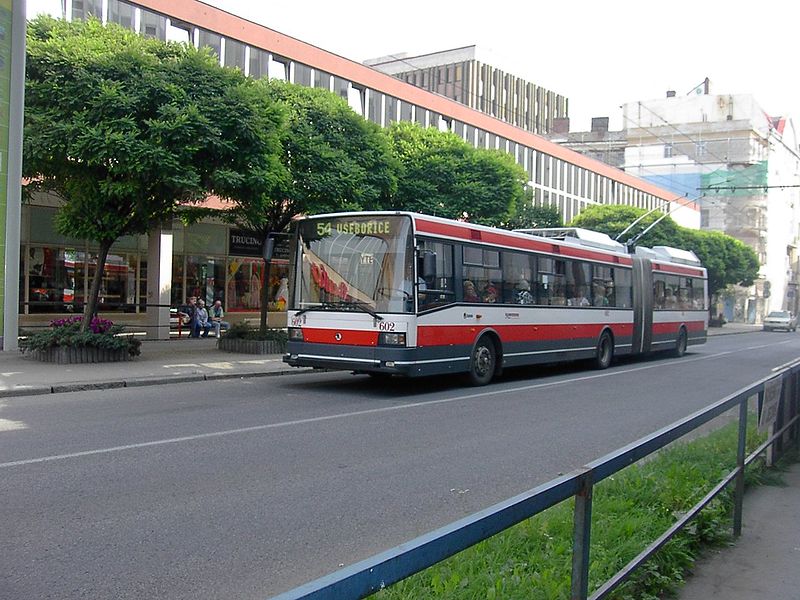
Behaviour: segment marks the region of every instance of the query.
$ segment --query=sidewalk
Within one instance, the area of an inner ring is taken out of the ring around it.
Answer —
[[[252,355],[217,351],[215,338],[203,339],[191,339],[185,338],[162,341],[142,341],[141,356],[127,362],[63,365],[39,362],[25,357],[20,352],[0,352],[0,397],[46,394],[91,389],[102,389],[244,377],[257,377],[295,373],[300,373],[309,369],[292,368],[283,363],[281,355]]]
[[[722,548],[706,556],[696,563],[693,574],[676,596],[678,600],[798,600],[800,596],[800,515],[800,464],[795,463],[784,476],[786,487],[762,486],[748,490],[744,497],[742,534],[732,547]]]

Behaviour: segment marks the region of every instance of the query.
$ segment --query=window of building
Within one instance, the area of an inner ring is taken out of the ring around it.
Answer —
[[[400,104],[400,121],[405,122],[411,122],[413,115],[413,106],[407,102],[403,101],[398,101]]]
[[[143,9],[141,9],[140,26],[140,32],[143,36],[159,39],[165,42],[166,38],[167,19],[162,16]]]
[[[224,62],[225,66],[236,68],[243,72],[245,67],[245,45],[238,41],[227,38],[225,40],[225,57]]]
[[[707,150],[707,142],[703,141],[696,142],[696,155],[698,158],[706,156]]]
[[[331,79],[332,77],[329,73],[316,69],[314,71],[314,87],[330,91],[331,87]]]
[[[268,64],[268,75],[270,79],[276,79],[282,81],[289,81],[289,60],[279,56],[271,55]]]
[[[102,20],[102,0],[73,0],[72,5],[72,20],[85,20],[92,16]]]
[[[671,158],[673,155],[673,145],[672,143],[668,143],[664,145],[664,158]]]
[[[217,57],[221,56],[221,51],[222,37],[215,33],[201,29],[198,29],[198,33],[199,47],[202,48],[206,47],[210,48]]]
[[[258,78],[266,77],[268,73],[269,54],[263,50],[250,47],[249,72],[249,77]]]
[[[294,78],[293,82],[298,85],[309,87],[312,87],[312,75],[313,73],[312,68],[304,64],[293,62],[294,74]]]
[[[350,82],[335,76],[333,78],[334,84],[333,91],[345,100],[349,99]]]
[[[368,101],[369,105],[368,116],[369,120],[379,125],[384,126],[384,107],[383,109],[384,98],[383,94],[374,90],[370,89],[368,93],[369,100]]]
[[[387,126],[394,122],[398,121],[398,115],[399,99],[389,96],[385,96],[385,125]]]
[[[132,5],[120,0],[108,0],[108,22],[116,23],[126,28],[133,30],[135,25],[135,9]]]
[[[366,97],[365,99],[366,94],[365,89],[351,85],[348,90],[347,100],[350,107],[360,116],[364,117],[366,113]]]
[[[427,115],[428,111],[424,108],[419,106],[415,106],[415,115],[414,120],[423,127],[427,127]]]
[[[182,43],[193,45],[194,41],[192,34],[193,30],[193,26],[190,24],[172,19],[168,21],[168,23],[165,34],[166,41]]]

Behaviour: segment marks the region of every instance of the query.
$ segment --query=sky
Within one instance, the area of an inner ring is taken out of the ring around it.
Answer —
[[[762,109],[772,116],[787,116],[800,123],[800,78],[797,64],[800,5],[786,0],[761,0],[756,2],[705,0],[674,0],[662,2],[622,0],[498,1],[490,3],[470,3],[459,0],[380,2],[373,0],[293,0],[289,2],[265,2],[257,0],[205,0],[210,4],[354,61],[402,52],[413,55],[472,45],[488,56],[487,63],[569,98],[571,131],[589,130],[592,116],[608,116],[612,131],[623,128],[621,104],[664,97],[668,89],[685,96],[708,76],[711,94],[752,94]],[[43,9],[58,10],[59,0],[28,0],[29,15]]]

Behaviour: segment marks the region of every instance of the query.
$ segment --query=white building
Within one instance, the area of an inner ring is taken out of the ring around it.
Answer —
[[[800,158],[794,126],[789,119],[768,117],[751,95],[713,95],[705,93],[680,97],[669,91],[666,98],[628,103],[623,106],[623,121],[627,136],[624,171],[696,201],[700,208],[701,228],[723,232],[743,241],[756,251],[761,265],[758,282],[748,289],[738,289],[720,300],[727,319],[757,323],[770,310],[788,309],[797,312],[797,247],[800,210]]]

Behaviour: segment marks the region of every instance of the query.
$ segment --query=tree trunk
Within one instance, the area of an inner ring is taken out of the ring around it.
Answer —
[[[92,319],[96,315],[98,306],[98,299],[107,258],[112,242],[101,242],[96,264],[95,272],[88,298],[84,308],[84,312],[83,319],[80,330],[84,333],[88,329]]]
[[[264,280],[262,283],[261,291],[260,322],[260,330],[262,334],[265,334],[267,329],[267,316],[268,312],[269,290],[270,266],[271,266],[270,261],[265,260],[264,273]]]

